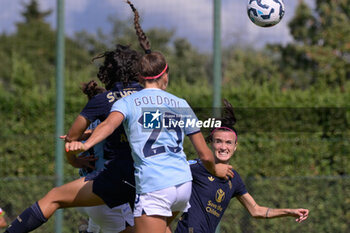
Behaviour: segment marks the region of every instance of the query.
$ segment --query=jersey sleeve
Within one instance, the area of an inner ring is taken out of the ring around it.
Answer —
[[[234,171],[234,177],[232,178],[234,183],[235,183],[235,187],[236,189],[232,197],[232,198],[236,196],[241,196],[247,193],[248,192],[239,174],[237,173],[239,172]]]
[[[80,115],[84,117],[90,121],[90,122],[94,122],[96,119],[100,119],[100,117],[104,114],[106,110],[104,96],[100,95],[94,96],[92,99],[91,98],[80,113]]]
[[[119,112],[123,114],[125,119],[127,119],[129,114],[128,115],[129,111],[128,105],[126,100],[124,100],[128,97],[123,97],[125,98],[120,99],[114,103],[112,107],[110,112]]]

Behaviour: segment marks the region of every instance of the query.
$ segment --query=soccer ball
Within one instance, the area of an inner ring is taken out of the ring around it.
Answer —
[[[275,25],[280,22],[284,15],[285,11],[284,3],[283,0],[248,0],[247,11],[249,17],[252,22],[257,25],[263,27],[270,27]]]

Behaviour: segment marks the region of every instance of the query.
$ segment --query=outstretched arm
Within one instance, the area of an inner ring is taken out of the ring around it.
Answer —
[[[91,135],[85,143],[82,143],[78,141],[68,142],[67,142],[65,146],[66,150],[67,153],[72,154],[80,153],[89,149],[106,138],[111,134],[112,134],[115,129],[118,128],[124,119],[124,115],[119,112],[111,112],[107,118],[101,123],[97,126]]]
[[[307,219],[308,218],[309,210],[300,208],[298,209],[274,209],[258,205],[253,198],[249,193],[237,197],[238,199],[241,203],[249,212],[254,218],[268,218],[285,217],[289,216],[294,217],[296,218],[296,222],[301,222]]]
[[[215,165],[214,156],[211,150],[209,149],[201,132],[197,132],[199,133],[189,135],[189,137],[199,157],[206,168],[213,175],[218,177],[227,179],[227,176],[232,177],[233,177],[233,175],[232,166],[225,164],[220,163],[216,164]]]

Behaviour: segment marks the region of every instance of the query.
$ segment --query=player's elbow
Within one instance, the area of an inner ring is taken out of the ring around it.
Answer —
[[[256,207],[249,211],[250,215],[254,218],[265,218],[265,217],[264,213],[263,208],[259,207],[261,206],[256,206]]]
[[[249,212],[251,216],[251,217],[255,218],[259,218],[258,212],[255,210],[251,210],[253,211],[249,211]]]
[[[261,218],[263,217],[256,212],[253,212],[249,214],[254,218]]]

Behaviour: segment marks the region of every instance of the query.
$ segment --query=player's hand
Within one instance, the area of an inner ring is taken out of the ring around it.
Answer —
[[[292,215],[296,217],[297,217],[296,220],[296,222],[300,222],[299,223],[307,219],[308,218],[309,210],[307,209],[292,209]]]
[[[219,177],[220,178],[228,179],[229,177],[232,178],[233,178],[234,174],[232,170],[232,166],[227,164],[219,163],[217,164],[215,164],[215,176]]]
[[[66,142],[70,142],[72,141],[68,139],[67,135],[63,135],[58,137]]]
[[[81,142],[77,141],[73,141],[71,142],[67,142],[65,145],[65,149],[68,154],[78,154],[85,151],[89,149],[90,148],[86,148],[86,146]]]

